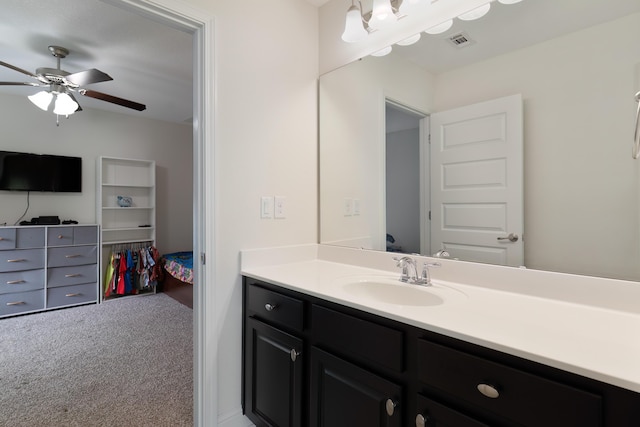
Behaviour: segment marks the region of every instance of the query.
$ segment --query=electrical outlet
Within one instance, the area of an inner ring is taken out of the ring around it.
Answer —
[[[343,203],[343,215],[346,216],[352,216],[353,212],[353,199],[349,198],[344,198]]]
[[[274,199],[274,218],[281,219],[287,218],[286,217],[286,197],[279,196],[275,196]]]

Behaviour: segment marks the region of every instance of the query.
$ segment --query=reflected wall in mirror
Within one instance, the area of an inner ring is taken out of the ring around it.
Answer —
[[[388,99],[428,118],[430,114],[520,93],[523,101],[524,187],[524,264],[526,268],[640,281],[640,166],[631,156],[636,103],[633,95],[640,90],[640,3],[635,0],[592,0],[588,6],[576,1],[528,0],[507,7],[494,2],[490,14],[475,22],[458,21],[447,33],[436,36],[423,35],[421,42],[411,47],[395,46],[393,54],[383,58],[368,57],[326,74],[320,77],[320,243],[381,250],[387,249],[386,141],[399,135],[386,135],[385,104]],[[413,233],[420,236],[421,253],[429,255],[433,253],[428,243],[430,193],[427,176],[419,178],[419,225]],[[473,42],[462,48],[449,44],[448,37],[462,32]],[[403,242],[398,237],[393,245],[403,249]],[[423,143],[422,162],[429,147]]]

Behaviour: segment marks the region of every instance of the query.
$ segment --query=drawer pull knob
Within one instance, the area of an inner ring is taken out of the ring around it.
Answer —
[[[290,355],[292,362],[294,362],[298,359],[297,358],[301,353],[299,352],[295,349],[291,349],[290,354]]]
[[[386,400],[385,404],[385,408],[388,415],[389,416],[393,416],[393,415],[397,406],[397,402],[396,402],[390,398]]]
[[[83,294],[79,293],[68,293],[70,294],[66,294],[65,297],[73,297],[80,296]]]
[[[0,241],[4,241],[5,239],[6,238],[0,237]]]
[[[268,303],[266,304],[265,305],[265,309],[270,312],[276,310],[277,306],[278,305]]]
[[[58,235],[57,237],[58,239],[62,239],[65,237],[62,235]]]
[[[14,306],[27,304],[23,301],[17,301],[15,302],[9,302],[5,304],[8,306]]]
[[[11,281],[7,281],[6,284],[10,285],[15,284],[19,284],[26,283],[25,280],[15,280]]]
[[[7,261],[7,262],[11,263],[24,262],[28,260],[24,259],[10,259],[8,260]]]
[[[79,273],[74,273],[72,274],[66,274],[65,277],[68,278],[78,277],[83,276]]]
[[[426,427],[428,422],[429,422],[429,418],[428,417],[421,414],[418,414],[416,417],[415,422],[415,426],[418,427]]]
[[[82,256],[83,255],[78,254],[74,254],[72,255],[65,255],[65,258],[78,258]]]
[[[493,398],[494,399],[499,397],[499,393],[498,388],[494,386],[489,384],[481,383],[482,384],[478,384],[477,388],[480,392],[480,393],[489,398]]]

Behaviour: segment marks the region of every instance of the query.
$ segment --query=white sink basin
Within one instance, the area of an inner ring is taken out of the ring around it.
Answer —
[[[435,282],[430,286],[426,286],[404,283],[395,278],[384,276],[360,276],[356,277],[347,277],[339,279],[339,283],[346,292],[355,297],[372,300],[388,304],[407,306],[435,306],[466,298],[464,293],[451,287],[442,285]]]

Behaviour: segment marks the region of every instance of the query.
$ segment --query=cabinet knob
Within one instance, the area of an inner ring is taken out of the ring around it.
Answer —
[[[386,400],[385,404],[385,408],[388,415],[389,416],[393,416],[393,415],[397,406],[397,402],[396,402],[390,398]]]
[[[489,398],[493,398],[494,399],[499,397],[499,393],[498,388],[494,386],[489,384],[482,383],[477,385],[477,389],[481,392],[480,393]]]
[[[265,309],[268,311],[274,311],[277,307],[277,305],[268,303],[266,304],[265,305]]]
[[[426,427],[427,423],[429,420],[429,418],[421,414],[418,414],[416,417],[415,422],[415,426],[418,427]]]
[[[295,349],[291,349],[290,354],[290,355],[292,362],[294,362],[298,359],[297,358],[301,353],[299,352]]]

